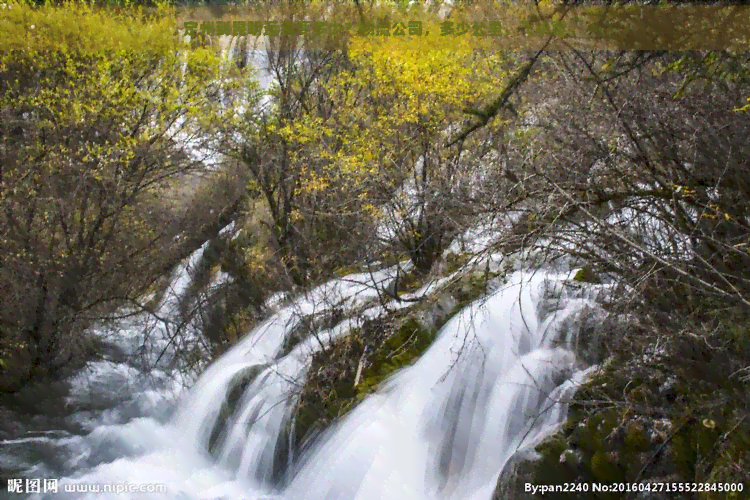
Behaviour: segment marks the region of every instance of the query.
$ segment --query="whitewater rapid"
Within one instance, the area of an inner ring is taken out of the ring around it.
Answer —
[[[189,500],[207,499],[348,500],[412,499],[417,500],[489,500],[504,466],[517,451],[529,449],[564,422],[569,398],[590,368],[581,363],[576,353],[583,316],[599,309],[597,297],[606,292],[606,285],[582,285],[571,280],[574,270],[536,271],[519,269],[493,282],[490,294],[459,312],[439,331],[433,344],[414,364],[398,372],[341,420],[335,423],[300,456],[289,454],[281,459],[281,481],[279,451],[290,449],[297,391],[303,383],[312,353],[358,325],[362,318],[379,316],[386,311],[376,300],[395,278],[395,267],[336,279],[286,303],[279,301],[277,311],[211,365],[195,380],[178,382],[153,368],[150,374],[165,379],[161,385],[135,384],[145,375],[129,364],[97,365],[97,384],[113,387],[129,379],[130,397],[112,409],[89,415],[87,435],[48,438],[65,456],[57,495],[36,494],[30,498]],[[360,313],[285,350],[286,338],[302,318],[332,306]],[[140,338],[135,327],[116,340],[124,348],[133,348],[137,342],[153,342],[155,352],[170,343],[167,335]],[[162,301],[161,313],[166,314],[179,303],[175,298],[188,287],[184,271],[175,275],[176,292]],[[103,494],[104,485],[136,485],[161,491]],[[56,473],[42,467],[39,474]],[[229,411],[226,402],[235,398]],[[150,401],[139,406],[132,401]]]

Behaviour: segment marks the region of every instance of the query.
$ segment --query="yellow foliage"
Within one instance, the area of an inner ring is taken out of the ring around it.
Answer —
[[[445,153],[440,151],[449,130],[469,117],[466,109],[481,109],[502,87],[510,72],[509,55],[478,48],[476,40],[439,36],[438,30],[433,30],[427,37],[355,37],[349,41],[347,54],[352,68],[340,72],[322,85],[335,111],[330,118],[324,119],[314,113],[309,113],[280,128],[279,132],[286,142],[303,148],[296,158],[316,159],[315,165],[305,164],[300,185],[301,192],[314,193],[330,189],[334,186],[345,189],[358,204],[360,209],[373,206],[366,193],[390,189],[407,174],[427,145],[436,158],[445,159]]]
[[[164,54],[173,52],[179,42],[175,35],[176,23],[170,7],[165,3],[147,10],[138,5],[128,5],[125,9],[97,8],[84,2],[68,0],[57,5],[49,4],[39,6],[24,0],[7,0],[0,21],[0,45],[6,55],[17,50],[33,53],[54,50],[63,53],[95,54],[102,52],[115,52],[133,50]]]
[[[739,107],[734,110],[735,111],[741,112],[746,111],[750,109],[750,98],[747,98],[748,104],[746,104],[743,106]]]
[[[24,131],[18,138],[4,137],[0,149],[3,153],[3,182],[0,186],[0,212],[26,222],[35,246],[49,253],[50,262],[64,262],[69,256],[74,234],[85,234],[96,226],[102,235],[115,226],[119,232],[149,235],[147,225],[118,204],[134,202],[133,194],[179,170],[170,157],[171,140],[178,131],[191,132],[206,124],[220,123],[223,111],[215,96],[220,88],[231,90],[246,82],[224,80],[219,56],[209,48],[181,52],[173,15],[167,6],[146,11],[134,6],[119,10],[108,8],[98,9],[80,1],[38,6],[23,1],[7,0],[0,21],[0,79],[8,85],[0,95],[0,113]],[[15,256],[17,243],[11,240],[0,245],[2,253]],[[111,257],[96,247],[98,261],[105,263]],[[22,200],[35,200],[28,217]],[[95,237],[78,239],[96,245]],[[156,165],[146,158],[159,158]]]
[[[267,269],[267,263],[270,257],[270,254],[267,248],[258,245],[248,247],[245,253],[245,263],[248,269],[255,272],[261,272]]]

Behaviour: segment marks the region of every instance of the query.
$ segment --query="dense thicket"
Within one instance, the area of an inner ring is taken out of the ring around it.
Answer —
[[[1,37],[8,42],[0,56],[0,289],[3,295],[0,314],[0,389],[15,390],[28,381],[81,362],[88,347],[84,327],[117,305],[135,299],[197,244],[201,245],[207,225],[217,219],[227,200],[198,204],[198,210],[215,210],[214,215],[184,209],[167,202],[170,183],[203,166],[193,151],[202,145],[196,127],[218,117],[219,63],[216,55],[204,49],[180,54],[171,19],[166,15],[97,11],[80,4],[34,9],[20,3],[5,5]]]

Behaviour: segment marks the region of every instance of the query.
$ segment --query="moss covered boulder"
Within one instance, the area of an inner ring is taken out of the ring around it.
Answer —
[[[747,396],[750,384],[731,374],[743,363],[736,349],[711,347],[702,337],[676,335],[662,338],[659,351],[648,347],[641,353],[620,354],[609,359],[592,379],[579,390],[571,406],[568,419],[560,431],[536,447],[537,456],[533,460],[514,464],[504,473],[496,492],[506,498],[534,498],[522,488],[525,481],[536,484],[597,483],[636,483],[645,491],[595,492],[590,491],[547,493],[544,498],[658,500],[679,498],[709,500],[750,498],[749,491],[721,491],[725,486],[741,482],[750,490],[750,409]],[[667,482],[694,482],[704,484],[697,492],[662,492],[654,485]]]

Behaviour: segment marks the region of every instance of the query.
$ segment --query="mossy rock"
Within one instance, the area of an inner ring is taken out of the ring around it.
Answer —
[[[625,426],[625,433],[624,438],[626,449],[637,451],[648,451],[650,448],[651,440],[650,440],[645,427],[642,423],[636,420],[630,420]]]
[[[750,447],[750,417],[746,404],[747,384],[729,376],[738,364],[732,364],[730,353],[716,349],[705,349],[703,340],[675,336],[665,341],[665,358],[622,354],[611,357],[593,377],[575,395],[566,422],[558,433],[536,448],[542,457],[536,462],[534,482],[559,484],[572,481],[620,482],[669,480],[715,483],[749,481]],[[675,497],[705,499],[744,498],[747,492],[706,492]],[[575,449],[581,460],[573,466],[561,459],[566,449]],[[676,379],[675,391],[659,391],[659,386],[667,377]],[[637,495],[633,493],[609,497],[597,497],[635,499]]]
[[[456,312],[484,296],[488,293],[488,288],[489,282],[502,274],[501,272],[489,272],[479,270],[466,274],[460,278],[456,284],[451,288],[451,292],[457,301]]]
[[[308,377],[301,391],[295,415],[296,445],[300,446],[304,441],[310,441],[325,428],[348,411],[356,397],[357,392],[353,384],[356,371],[356,366],[364,353],[366,344],[360,332],[355,331],[344,337],[336,340],[326,349],[314,354]]]
[[[457,271],[467,264],[470,260],[471,256],[470,254],[462,253],[451,253],[446,255],[445,261],[446,265],[446,273],[451,274]]]
[[[410,365],[429,348],[434,338],[436,329],[425,329],[416,318],[410,317],[403,322],[385,342],[380,350],[375,352],[370,361],[368,368],[362,370],[361,379],[356,389],[357,400],[361,400],[369,394],[375,391],[381,382],[382,382],[398,370]]]
[[[573,278],[574,281],[581,283],[597,284],[601,284],[601,278],[588,266],[584,266],[576,272]]]
[[[397,285],[399,293],[413,293],[428,283],[428,275],[414,271],[409,271],[399,278]]]
[[[599,449],[594,452],[590,459],[589,466],[592,476],[599,482],[616,482],[622,480],[622,472],[619,467],[618,461],[615,457],[614,452],[610,452]]]
[[[360,273],[367,272],[367,267],[360,263],[356,263],[348,265],[338,267],[333,271],[334,276],[341,278],[351,275]]]
[[[725,483],[734,484],[744,481],[744,488],[750,488],[750,484],[746,483],[750,461],[750,424],[739,419],[731,422],[731,432],[727,432],[726,439],[719,443],[713,466],[707,478],[707,482],[713,484]],[[736,500],[747,497],[748,492],[729,492],[707,491],[703,497],[707,500],[717,500],[721,499]]]
[[[428,329],[424,328],[417,319],[419,308],[394,312],[388,316],[366,321],[362,327],[335,341],[326,349],[314,355],[308,377],[300,395],[295,417],[297,446],[312,442],[321,431],[345,415],[366,397],[376,391],[380,385],[397,371],[412,364],[429,348],[439,327]],[[358,385],[353,384],[361,362],[361,371]]]
[[[213,428],[209,438],[209,453],[214,454],[217,452],[217,447],[219,444],[219,439],[224,431],[229,420],[232,415],[236,410],[237,406],[245,391],[253,381],[268,365],[263,364],[254,366],[242,373],[238,375],[232,383],[232,387],[227,393],[221,406],[215,427]]]

